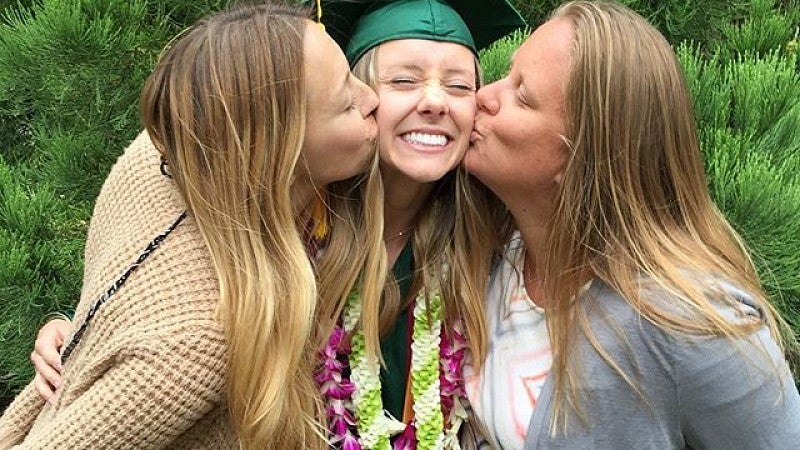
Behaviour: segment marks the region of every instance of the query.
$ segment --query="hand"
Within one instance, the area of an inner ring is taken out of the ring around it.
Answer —
[[[34,380],[34,385],[37,391],[47,402],[51,402],[56,390],[60,387],[62,366],[61,365],[60,351],[72,326],[70,321],[63,319],[53,319],[48,322],[39,330],[34,349],[30,357],[36,372]]]

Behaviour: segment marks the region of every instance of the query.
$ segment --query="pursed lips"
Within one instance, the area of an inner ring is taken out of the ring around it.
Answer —
[[[471,145],[480,140],[483,139],[483,136],[476,126],[471,132],[470,137],[470,145]]]

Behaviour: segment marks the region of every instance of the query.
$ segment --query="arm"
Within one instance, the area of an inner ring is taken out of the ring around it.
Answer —
[[[2,417],[0,417],[0,449],[6,449],[21,441],[30,429],[35,419],[45,404],[45,400],[37,393],[33,382],[31,382],[21,391],[5,411]]]
[[[71,328],[71,322],[65,318],[49,320],[39,331],[31,357],[36,373],[34,380],[19,393],[14,401],[5,412],[0,421],[0,449],[6,448],[19,441],[27,434],[34,420],[43,407],[43,400],[50,402],[57,388],[60,384],[60,376],[61,368],[59,350]]]
[[[223,401],[226,364],[226,346],[221,335],[213,330],[198,330],[178,335],[138,342],[121,352],[114,365],[73,398],[57,399],[53,419],[47,426],[28,435],[15,449],[63,448],[78,449],[113,448],[117,449],[154,448],[164,447]],[[61,396],[69,396],[71,386],[67,386]]]
[[[794,448],[800,440],[800,397],[783,355],[765,327],[758,332],[746,338],[733,341],[723,338],[710,338],[677,345],[674,361],[678,385],[678,397],[683,432],[688,445],[693,448],[756,449],[773,449]]]

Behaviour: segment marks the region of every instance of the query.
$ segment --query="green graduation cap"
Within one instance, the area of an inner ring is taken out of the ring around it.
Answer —
[[[424,39],[457,43],[469,47],[474,53],[509,33],[526,25],[517,11],[505,0],[321,0],[321,19],[328,32],[345,52],[349,62],[353,64],[371,48],[384,42],[400,39]]]

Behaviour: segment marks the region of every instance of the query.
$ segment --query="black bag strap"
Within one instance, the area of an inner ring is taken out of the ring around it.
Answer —
[[[167,229],[152,240],[141,253],[135,262],[130,265],[127,269],[94,303],[90,308],[86,317],[81,325],[73,335],[70,341],[64,348],[61,359],[63,365],[79,343],[84,333],[88,327],[91,321],[98,311],[125,283],[133,272],[157,249],[170,233],[172,233],[177,227],[187,216],[187,212],[183,211],[180,215]]]

